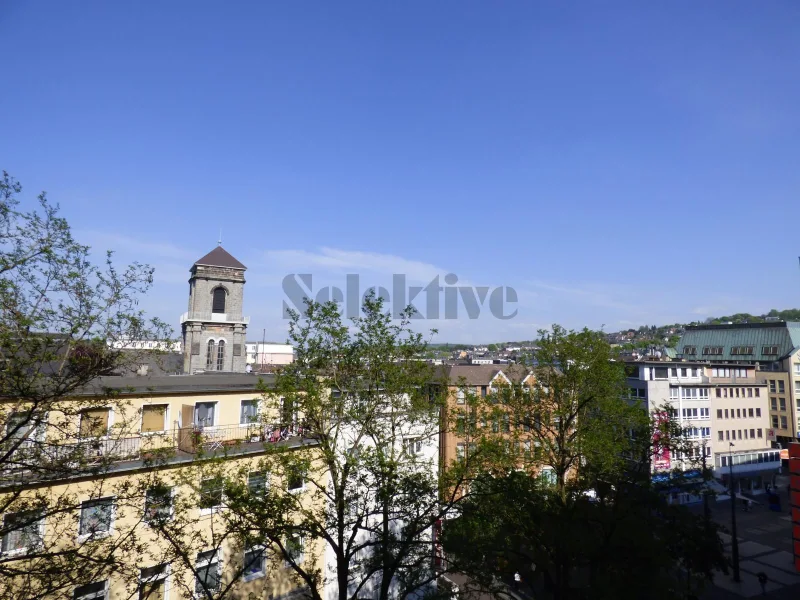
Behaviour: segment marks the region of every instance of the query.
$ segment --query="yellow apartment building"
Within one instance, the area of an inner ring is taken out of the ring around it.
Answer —
[[[221,488],[208,473],[240,475],[253,494],[270,486],[282,486],[294,494],[304,494],[309,482],[298,479],[284,481],[260,468],[259,459],[265,455],[267,444],[279,444],[298,452],[314,452],[314,443],[301,435],[297,418],[288,408],[283,414],[263,415],[257,376],[242,374],[207,374],[180,376],[103,378],[88,395],[104,390],[95,405],[67,417],[49,414],[48,421],[60,424],[39,435],[30,435],[30,442],[68,455],[70,448],[81,447],[87,463],[80,472],[47,481],[26,480],[25,473],[0,473],[0,494],[14,492],[19,496],[3,516],[6,525],[18,517],[12,507],[38,495],[70,499],[68,514],[49,514],[3,537],[3,560],[17,562],[24,571],[27,552],[44,543],[52,550],[81,547],[99,556],[106,552],[120,562],[111,568],[81,573],[73,589],[63,590],[61,596],[81,600],[144,598],[155,600],[202,597],[205,591],[228,590],[240,598],[287,598],[302,592],[304,587],[271,548],[245,548],[237,539],[221,536],[219,524],[226,507]],[[173,546],[149,526],[154,518],[170,519],[177,506],[190,526],[176,534],[185,537]],[[322,563],[322,550],[299,536],[286,542],[298,560]],[[0,595],[13,598],[15,586],[36,586],[35,580],[19,577],[0,582]],[[101,472],[91,473],[92,460],[104,466]]]

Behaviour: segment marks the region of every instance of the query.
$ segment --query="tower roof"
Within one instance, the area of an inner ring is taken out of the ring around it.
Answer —
[[[245,270],[247,268],[222,247],[222,246],[218,246],[210,252],[195,262],[194,265],[213,266]]]

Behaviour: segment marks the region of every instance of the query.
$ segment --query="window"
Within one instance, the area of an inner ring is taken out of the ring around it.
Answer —
[[[155,566],[142,569],[140,573],[140,577],[139,600],[164,600],[166,597],[166,582],[169,572],[169,566],[165,564]]]
[[[253,472],[248,474],[248,488],[250,493],[255,496],[264,496],[268,488],[268,476],[266,472]]]
[[[741,418],[741,409],[736,408],[736,418]]]
[[[755,397],[760,397],[760,390],[759,388],[755,388],[754,387]]]
[[[168,405],[163,404],[157,405],[146,405],[142,407],[142,417],[141,432],[160,432],[167,430],[166,421],[167,409]]]
[[[687,355],[696,355],[697,351],[696,346],[684,346],[684,354]]]
[[[769,380],[769,389],[770,393],[776,393],[776,381],[774,380]]]
[[[679,395],[679,389],[675,387],[671,387],[670,390],[670,399],[678,399]]]
[[[38,547],[41,543],[44,525],[44,520],[40,512],[30,511],[6,514],[3,520],[3,527],[6,532],[2,539],[2,550],[3,554],[20,552]]]
[[[678,369],[676,368],[671,368],[670,372],[670,376],[674,378],[676,378],[678,375]]]
[[[219,340],[217,347],[217,359],[216,370],[220,371],[224,370],[225,350],[225,340]]]
[[[700,418],[710,418],[710,409],[708,408],[700,408]]]
[[[457,404],[465,404],[465,396],[466,396],[465,392],[463,388],[459,388],[456,393],[456,400]]]
[[[98,600],[106,598],[107,585],[107,581],[100,582],[97,582],[85,585],[75,588],[73,595],[73,600]]]
[[[778,346],[763,346],[762,349],[762,354],[767,355],[777,355],[778,353]]]
[[[215,353],[215,342],[213,339],[209,339],[207,346],[206,370],[213,370],[214,365]]]
[[[203,597],[207,597],[206,590],[213,593],[219,590],[220,586],[220,571],[219,550],[209,550],[208,551],[197,553],[196,566],[197,575],[195,583],[195,592],[197,596]]]
[[[777,415],[772,415],[771,417],[772,427],[774,428],[778,428],[779,423]]]
[[[683,377],[687,377],[688,375],[688,369],[686,368],[681,368],[680,371],[680,376]]]
[[[421,438],[414,437],[410,438],[405,438],[403,441],[405,454],[411,456],[421,454],[422,450],[422,442]]]
[[[654,379],[659,380],[664,380],[668,378],[668,368],[654,367]]]
[[[729,418],[729,409],[724,409],[725,419]]]
[[[781,380],[777,380],[778,389],[778,393],[785,393],[785,381]]]
[[[293,534],[286,539],[285,543],[285,547],[287,558],[287,567],[291,561],[298,565],[304,561],[304,537],[298,534]]]
[[[756,417],[760,418],[761,416],[761,410],[758,406],[755,410],[755,413]]]
[[[113,498],[104,498],[83,502],[81,506],[79,528],[79,536],[92,536],[105,534],[111,531],[113,525],[114,515],[114,502]]]
[[[794,366],[794,372],[796,375],[800,375],[800,363],[795,363]]]
[[[722,377],[720,378],[730,377],[730,369],[728,368],[716,367],[712,369],[712,376],[715,377]]]
[[[716,397],[719,398],[721,397],[721,390],[722,389],[718,388],[716,390]]]
[[[243,577],[246,582],[258,578],[264,577],[266,573],[266,550],[262,547],[255,547],[245,550],[243,564]]]
[[[9,440],[16,440],[29,439],[42,439],[44,432],[43,428],[36,427],[46,419],[39,418],[27,411],[21,412],[9,412],[6,422],[6,435]]]
[[[510,427],[509,416],[510,415],[506,414],[502,416],[502,428],[503,432],[510,432]]]
[[[195,425],[202,427],[213,427],[216,423],[216,408],[217,402],[200,402],[195,404]]]
[[[153,523],[170,519],[172,515],[172,503],[173,489],[167,486],[159,486],[147,490],[145,498],[144,519],[145,523]]]
[[[487,385],[486,387],[485,385],[480,387],[480,391],[481,397],[486,397],[487,393]]]
[[[747,369],[743,368],[737,368],[733,370],[736,377],[746,378],[748,377],[748,373]]]
[[[258,400],[254,399],[249,400],[242,400],[240,410],[240,424],[244,425],[258,422]]]
[[[722,419],[723,417],[723,410],[721,409],[717,409],[717,419]]]
[[[749,397],[753,397],[753,389],[751,388],[747,388],[747,396]]]
[[[466,447],[465,443],[458,443],[456,446],[456,459],[460,461],[465,459],[466,454]]]
[[[529,459],[531,456],[531,440],[524,440],[522,443],[522,452],[525,458]]]
[[[221,508],[223,501],[223,483],[221,478],[214,477],[202,480],[200,484],[198,506],[201,510],[201,514],[207,514]]]
[[[81,438],[98,437],[106,436],[108,432],[110,419],[110,408],[105,407],[101,408],[88,409],[81,412],[79,434]]]
[[[705,438],[709,438],[710,436],[710,428],[708,427],[705,427],[701,428],[701,437]]]
[[[738,438],[739,440],[743,439],[742,436],[742,430],[738,430]]]
[[[750,438],[753,439],[755,438],[755,430],[756,429],[752,428],[750,430]]]
[[[294,493],[301,492],[304,488],[304,478],[302,474],[294,474],[287,477],[287,490]]]
[[[773,397],[772,399],[771,397],[771,409],[773,410],[777,410],[777,399]]]
[[[735,346],[731,348],[731,355],[752,355],[754,352],[754,346]]]
[[[787,427],[787,417],[785,416],[781,416],[780,419],[781,427],[782,429],[786,429]]]
[[[759,428],[757,430],[757,436],[758,438],[762,438],[762,430],[763,429]]]
[[[748,430],[746,429],[744,429],[744,438],[747,439],[748,439]]]
[[[749,418],[753,418],[754,416],[754,409],[752,408],[748,408],[750,409],[747,409]]]
[[[226,293],[225,289],[221,287],[218,287],[213,290],[212,313],[226,313]]]
[[[731,431],[727,430],[725,432],[725,438],[726,440],[730,440],[730,432]]]
[[[786,410],[786,402],[785,398],[779,398],[779,403],[781,412]]]

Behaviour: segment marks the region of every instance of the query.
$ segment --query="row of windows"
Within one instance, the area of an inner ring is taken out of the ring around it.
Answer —
[[[694,458],[701,458],[702,456],[711,457],[711,449],[709,446],[699,447],[696,446],[689,448],[684,452],[677,449],[674,453],[675,458],[679,460],[685,458],[689,459]]]
[[[748,369],[742,368],[714,367],[716,368],[712,368],[712,377],[729,378],[733,376],[740,378],[748,378]]]
[[[710,438],[710,427],[703,427],[699,428],[695,427],[689,427],[684,430],[684,436],[688,438]]]
[[[716,388],[716,398],[729,398],[760,397],[760,388],[738,388],[740,387],[732,388],[723,387],[721,388]]]
[[[788,425],[787,416],[780,416],[780,421],[778,415],[772,415],[771,417],[772,427],[775,428],[787,429]]]
[[[786,399],[784,398],[779,398],[771,397],[771,408],[773,411],[778,410],[785,411],[787,410]]]
[[[701,354],[708,355],[722,355],[724,352],[724,347],[720,346],[704,346]],[[737,354],[742,355],[753,354],[754,348],[753,346],[737,346],[731,348],[731,354]],[[762,346],[762,354],[767,355],[777,355],[779,347],[777,346],[771,345],[769,346]],[[697,355],[697,346],[683,346],[683,355]]]
[[[721,441],[762,438],[763,436],[763,430],[760,428],[749,428],[751,429],[735,430],[723,430],[718,431],[718,441]]]
[[[769,387],[770,393],[785,393],[785,381],[781,380],[769,380]]]
[[[197,553],[195,560],[195,594],[199,597],[205,597],[208,592],[215,593],[220,590],[222,578],[222,549],[212,549]],[[140,574],[139,597],[151,600],[162,600],[166,597],[170,572],[169,564],[163,564],[141,569]],[[267,550],[260,545],[243,550],[241,562],[235,567],[242,569],[241,576],[244,581],[251,581],[265,576],[267,572]],[[73,591],[73,600],[104,600],[109,597],[108,580],[82,585]],[[305,541],[303,536],[296,534],[286,538],[285,547],[288,558],[296,564],[301,564],[305,558]],[[287,559],[285,566],[291,565]]]
[[[779,451],[764,451],[762,452],[747,453],[730,455],[726,454],[717,454],[715,463],[717,467],[728,467],[732,461],[733,466],[741,465],[767,463],[780,461],[780,455]]]
[[[213,340],[208,340],[207,351],[206,370],[215,370],[220,371],[224,370],[225,350],[225,341],[221,340],[217,343]]]
[[[694,387],[670,387],[670,399],[674,400],[678,399],[680,389],[680,398],[685,399],[705,399],[709,398],[709,388],[700,387],[702,388]]]
[[[760,406],[755,408],[719,409],[718,408],[716,413],[717,419],[740,418],[761,418],[761,410]]]
[[[683,419],[710,419],[710,408],[683,408],[682,411],[682,415],[681,415]]]
[[[40,545],[44,531],[44,517],[35,512],[8,514],[4,516],[4,529],[11,530],[2,538],[2,553],[20,552]],[[78,525],[78,539],[82,541],[105,537],[113,531],[116,515],[116,506],[114,496],[90,500],[81,503]],[[144,502],[143,521],[150,524],[172,519],[174,505],[174,488],[166,487],[151,488],[146,492]],[[221,479],[205,479],[200,482],[198,507],[201,514],[210,514],[222,508],[224,503]],[[248,475],[248,488],[252,494],[263,496],[269,488],[269,476],[263,472],[253,472]],[[292,493],[301,493],[305,488],[305,481],[301,474],[287,478],[287,490]]]

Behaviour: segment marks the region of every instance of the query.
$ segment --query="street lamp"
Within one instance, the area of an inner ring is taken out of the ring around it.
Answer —
[[[732,551],[733,573],[733,578],[735,582],[740,582],[739,559],[739,552],[737,535],[736,518],[735,493],[733,474],[733,454],[734,443],[730,441],[729,445],[731,449],[729,456],[730,489],[731,503],[732,538]]]

